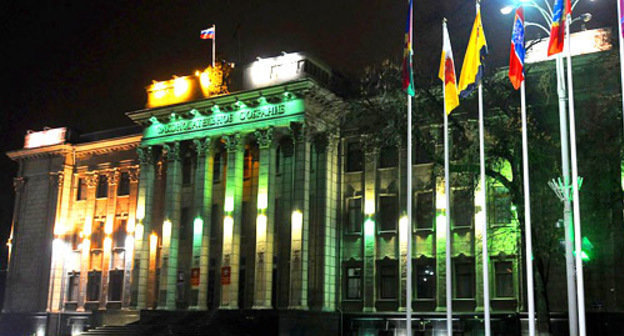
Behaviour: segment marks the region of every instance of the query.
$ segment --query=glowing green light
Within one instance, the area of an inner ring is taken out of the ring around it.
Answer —
[[[196,217],[194,220],[193,227],[193,231],[195,236],[196,235],[197,236],[202,234],[203,226],[203,219],[200,217]]]
[[[372,218],[368,218],[364,223],[364,232],[366,237],[370,237],[374,236],[375,232],[375,223],[373,219]]]

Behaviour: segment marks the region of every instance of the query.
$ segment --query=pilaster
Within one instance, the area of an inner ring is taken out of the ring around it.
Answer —
[[[376,266],[376,239],[377,227],[375,219],[376,203],[377,158],[379,150],[375,145],[371,143],[372,140],[368,137],[363,136],[361,142],[365,146],[364,179],[364,212],[365,216],[363,226],[364,224],[363,278],[363,311],[368,312],[375,312],[376,290],[375,282]]]
[[[88,269],[90,262],[90,248],[92,228],[94,216],[95,216],[96,188],[98,180],[98,175],[96,172],[92,172],[85,176],[86,179],[87,189],[85,221],[83,228],[83,235],[81,257],[79,293],[77,311],[84,311],[84,307],[86,299],[86,290],[88,277],[87,276],[89,269]]]
[[[131,167],[128,171],[130,186],[129,200],[128,219],[126,226],[126,232],[124,270],[123,288],[122,297],[122,308],[128,308],[132,302],[132,273],[134,268],[138,266],[134,262],[137,247],[136,242],[137,240],[135,236],[137,227],[136,214],[138,198],[139,167]]]
[[[112,249],[112,235],[115,217],[115,213],[117,192],[117,187],[120,177],[120,173],[118,169],[111,170],[107,174],[108,191],[106,207],[106,215],[104,231],[105,235],[103,245],[103,258],[100,297],[100,309],[105,309],[108,299],[109,273]]]
[[[242,217],[243,180],[244,158],[244,142],[241,134],[237,133],[224,137],[227,153],[227,165],[224,207],[223,230],[223,236],[221,277],[222,279],[220,309],[238,309],[238,301],[239,264],[240,256],[240,240]]]
[[[73,176],[71,166],[66,164],[66,169],[51,176],[56,187],[57,195],[57,206],[54,230],[54,239],[52,247],[52,262],[50,266],[50,273],[48,311],[53,312],[58,312],[63,310],[63,303],[64,267],[64,263],[67,245],[64,240],[67,229],[65,225],[65,219],[68,207],[69,199],[72,181],[71,177]]]
[[[210,138],[205,139],[195,139],[193,142],[197,157],[197,161],[194,188],[194,213],[195,217],[193,221],[193,246],[191,266],[191,295],[196,296],[191,301],[190,309],[204,310],[207,309],[207,299],[208,277],[210,242],[210,226],[218,223],[211,223],[213,174],[214,157],[213,156],[213,146]]]
[[[291,249],[290,258],[291,262],[290,275],[290,284],[289,309],[293,309],[308,310],[308,263],[309,243],[308,239],[309,221],[310,150],[310,144],[306,139],[304,125],[297,123],[292,123],[291,128],[294,140],[295,157],[293,177],[294,178],[293,191],[293,200],[291,216]]]
[[[152,222],[153,214],[154,191],[155,183],[155,174],[154,159],[152,147],[139,147],[137,151],[140,163],[140,171],[137,201],[136,218],[137,222],[135,230],[136,247],[135,268],[139,268],[138,284],[132,286],[137,293],[137,309],[144,309],[148,308],[148,299],[154,299],[153,290],[151,296],[148,288],[154,288],[155,284],[149,284],[148,280],[150,273],[150,255],[151,251],[150,236],[153,231],[154,226]],[[149,302],[149,306],[152,307],[152,302]]]
[[[180,142],[163,145],[163,150],[167,160],[166,186],[165,195],[165,210],[161,233],[162,240],[160,277],[158,299],[158,308],[166,310],[175,310],[176,306],[176,289],[178,265],[178,249],[179,239],[180,217],[181,190],[182,182]]]
[[[271,205],[275,204],[275,155],[276,151],[273,141],[273,134],[274,130],[272,127],[264,130],[257,130],[254,134],[259,147],[259,159],[260,159],[258,177],[256,229],[255,268],[255,273],[253,309],[270,309],[271,305],[273,273],[274,229],[274,207]]]

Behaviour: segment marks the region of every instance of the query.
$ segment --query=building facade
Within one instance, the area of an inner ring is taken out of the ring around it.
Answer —
[[[423,153],[416,153],[413,168],[413,223],[406,220],[406,149],[400,140],[376,147],[366,135],[339,129],[339,119],[349,106],[338,94],[336,76],[325,65],[303,54],[295,53],[258,61],[240,70],[239,87],[214,84],[228,70],[225,65],[196,74],[154,84],[148,88],[148,108],[126,114],[137,127],[75,136],[47,137],[42,132],[28,135],[44,139],[7,154],[19,164],[10,248],[10,258],[3,321],[19,321],[19,333],[75,334],[89,325],[127,323],[139,318],[139,312],[207,311],[224,312],[245,310],[248,314],[270,310],[280,316],[309,315],[329,332],[342,328],[337,315],[346,314],[352,331],[380,330],[378,321],[391,321],[390,331],[407,304],[405,296],[407,262],[412,263],[414,296],[411,306],[422,321],[442,317],[446,308],[445,277],[449,271],[453,278],[453,310],[471,316],[483,311],[481,237],[485,228],[490,238],[490,271],[491,305],[495,315],[515,314],[522,309],[520,234],[515,210],[504,187],[493,182],[488,187],[488,201],[478,199],[472,175],[452,174],[452,237],[445,237],[445,202],[443,172]],[[453,270],[445,270],[445,253],[452,253]],[[413,253],[407,257],[407,235],[412,235]],[[452,239],[452,251],[445,251],[445,239]],[[486,224],[481,209],[489,208]]]

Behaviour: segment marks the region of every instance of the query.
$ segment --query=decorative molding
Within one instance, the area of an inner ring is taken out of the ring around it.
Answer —
[[[49,181],[52,186],[57,186],[57,187],[62,185],[64,177],[64,175],[62,171],[57,171],[59,172],[49,172]]]
[[[274,129],[272,126],[266,129],[261,129],[254,131],[254,135],[258,144],[260,148],[267,148],[272,144],[274,136]]]
[[[85,181],[88,188],[94,188],[97,186],[98,180],[98,176],[97,172],[93,171],[86,174],[85,175]]]
[[[128,169],[129,180],[131,183],[135,183],[139,181],[140,172],[140,168],[135,166],[136,167],[130,167],[132,168]]]
[[[146,146],[144,147],[138,147],[136,151],[138,155],[139,161],[141,165],[150,165],[154,163],[153,152],[153,148],[150,146]]]
[[[306,140],[307,133],[307,129],[305,125],[303,123],[295,122],[291,122],[289,128],[294,141],[297,143],[302,142]]]
[[[212,148],[212,143],[213,145],[212,138],[208,137],[204,139],[193,139],[193,146],[195,150],[198,157],[200,157],[205,156]]]
[[[166,158],[167,161],[180,161],[181,159],[181,155],[180,142],[176,142],[172,143],[168,143],[163,145],[163,158]]]
[[[111,170],[106,174],[108,184],[112,186],[112,185],[116,185],[118,184],[120,179],[121,174],[120,170],[116,168]]]
[[[22,190],[25,183],[25,178],[20,176],[13,178],[13,184],[14,190],[16,193],[21,191]]]
[[[362,146],[366,162],[374,162],[379,154],[379,146],[374,136],[369,134],[365,134],[360,136],[360,143]]]

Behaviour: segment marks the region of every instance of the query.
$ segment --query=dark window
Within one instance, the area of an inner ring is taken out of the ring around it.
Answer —
[[[210,309],[214,306],[215,302],[214,298],[215,298],[215,281],[216,272],[214,268],[209,269],[208,280],[208,286],[207,301],[207,305]]]
[[[453,222],[453,227],[469,227],[472,225],[474,212],[473,194],[472,190],[468,189],[461,189],[452,191],[452,203],[451,214]]]
[[[513,274],[513,266],[512,262],[508,261],[504,261],[502,262],[495,262],[495,274],[496,296],[499,297],[514,297]]]
[[[379,196],[378,217],[381,232],[382,231],[389,231],[396,230],[396,227],[398,219],[398,210],[397,197],[393,195],[386,196]]]
[[[123,280],[124,270],[113,270],[109,272],[109,276],[108,301],[121,301],[122,296],[123,284]]]
[[[379,157],[379,168],[383,168],[396,167],[398,164],[398,152],[396,146],[386,146],[381,149]]]
[[[78,300],[79,291],[80,273],[69,273],[68,276],[67,300],[69,302],[77,302]]]
[[[362,276],[361,267],[346,267],[346,299],[361,299],[362,285]]]
[[[455,298],[474,298],[475,277],[474,262],[466,260],[467,261],[459,261],[455,261]]]
[[[183,185],[187,185],[191,184],[192,174],[192,158],[188,156],[187,156],[183,158],[182,163],[182,181]]]
[[[346,171],[350,172],[363,171],[363,153],[360,144],[355,142],[347,144],[346,163]]]
[[[129,195],[130,191],[130,182],[129,175],[127,172],[123,172],[122,174],[121,172],[117,193],[118,196],[122,196]]]
[[[102,247],[104,235],[104,221],[98,221],[100,220],[93,222],[93,227],[91,237],[91,249],[101,249]]]
[[[416,297],[420,299],[427,299],[434,298],[435,292],[435,259],[424,259],[417,262],[415,266],[416,279],[415,283],[416,287]]]
[[[108,183],[107,176],[105,175],[99,175],[98,177],[98,181],[96,193],[96,197],[99,198],[106,198],[108,195]]]
[[[113,246],[116,247],[124,247],[125,245],[126,233],[126,224],[127,220],[123,219],[118,221],[116,228],[115,226],[115,230],[113,233]]]
[[[276,148],[275,159],[275,172],[276,174],[280,174],[281,172],[280,161],[281,163],[281,146],[279,146]]]
[[[99,301],[100,288],[101,280],[101,271],[92,271],[88,273],[87,290],[87,301]]]
[[[390,265],[388,264],[382,264],[379,271],[380,277],[380,299],[396,299],[397,295],[397,288],[398,284],[397,277],[397,268],[395,264]]]
[[[211,213],[210,234],[211,239],[216,239],[217,237],[218,232],[217,228],[221,225],[221,213],[220,215],[221,207],[216,203],[212,205]]]
[[[219,152],[215,153],[214,157],[213,166],[213,182],[216,182],[221,180],[221,153]]]
[[[488,204],[488,221],[490,225],[495,225],[508,224],[511,219],[511,201],[509,193],[504,187],[493,187],[489,193]]]
[[[433,192],[430,191],[417,194],[416,201],[416,209],[415,213],[416,223],[416,227],[420,229],[431,229],[433,225],[433,216],[434,212],[433,199]]]
[[[428,148],[426,146],[427,144],[420,142],[422,143],[417,143],[413,148],[413,156],[413,160],[414,164],[420,164],[433,162],[428,152]]]
[[[347,210],[346,215],[345,228],[347,233],[360,233],[362,225],[362,198],[348,198],[347,201]]]
[[[251,151],[249,149],[245,149],[244,156],[244,168],[243,175],[244,179],[247,179],[251,177],[252,168],[253,160]]]
[[[189,227],[191,226],[190,219],[191,221],[190,208],[188,207],[184,207],[181,209],[180,222],[180,235],[179,233],[180,239],[187,239],[187,235],[189,231]]]
[[[87,184],[85,179],[84,178],[80,178],[78,181],[78,186],[76,196],[76,200],[86,200],[87,196]]]

